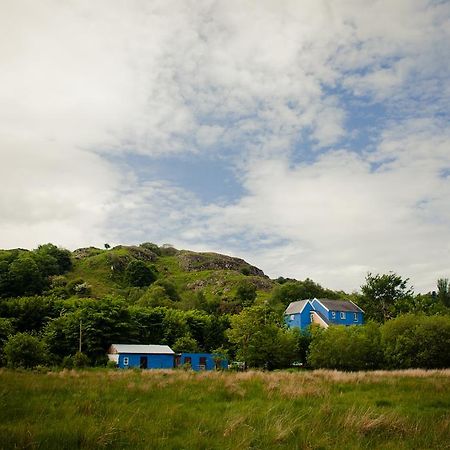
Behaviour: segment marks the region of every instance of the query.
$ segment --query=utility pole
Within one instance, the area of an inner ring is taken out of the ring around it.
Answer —
[[[81,353],[82,347],[82,321],[80,318],[79,331],[79,353]]]

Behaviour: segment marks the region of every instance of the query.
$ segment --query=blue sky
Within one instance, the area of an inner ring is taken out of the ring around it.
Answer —
[[[85,1],[72,2],[7,0],[0,5],[0,63],[0,175],[4,185],[0,195],[0,247],[32,247],[48,241],[67,247],[142,242],[171,243],[180,248],[223,252],[247,259],[271,276],[310,277],[328,287],[349,290],[359,289],[367,272],[382,273],[392,270],[410,279],[417,291],[433,290],[437,277],[450,277],[450,46],[450,3],[420,0],[351,0],[183,1],[135,0],[131,2]]]

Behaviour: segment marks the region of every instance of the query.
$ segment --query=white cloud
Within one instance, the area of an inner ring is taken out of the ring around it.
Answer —
[[[450,4],[422,0],[262,1],[189,1],[75,2],[4,0],[0,7],[0,171],[4,187],[0,194],[0,247],[31,246],[50,240],[66,246],[100,244],[114,236],[117,241],[168,240],[172,243],[249,254],[271,274],[312,276],[333,287],[357,287],[365,270],[399,270],[425,286],[449,269],[445,257],[449,240],[448,179],[439,175],[448,167],[449,134],[434,116],[448,113]],[[110,163],[106,157],[134,153],[151,156],[210,153],[235,165],[247,195],[231,205],[203,205],[193,194],[164,180],[138,181],[132,169]],[[382,102],[393,120],[381,134],[375,153],[349,147],[347,125],[354,117],[347,96],[360,96],[364,103]],[[279,242],[288,243],[276,250],[272,246]],[[309,162],[302,163],[298,148]]]

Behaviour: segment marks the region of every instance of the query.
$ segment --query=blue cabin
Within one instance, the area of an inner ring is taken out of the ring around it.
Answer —
[[[285,311],[285,323],[290,327],[298,327],[302,329],[313,323],[326,328],[330,325],[362,325],[364,322],[364,311],[351,301],[343,300],[315,299],[291,302]]]
[[[225,359],[215,360],[212,354],[206,353],[182,353],[175,358],[175,365],[178,366],[185,365],[189,365],[192,369],[196,371],[205,370],[211,370],[228,369],[228,361]]]
[[[131,368],[152,369],[173,368],[175,352],[168,345],[148,345],[126,344],[112,344],[108,352],[108,358],[116,363],[119,368]]]
[[[216,360],[212,354],[208,353],[186,353],[176,354],[168,345],[150,345],[128,344],[112,344],[109,349],[108,354],[108,359],[115,362],[118,368],[164,369],[169,369],[183,365],[188,365],[195,371],[205,370],[228,369],[228,361],[225,359]]]

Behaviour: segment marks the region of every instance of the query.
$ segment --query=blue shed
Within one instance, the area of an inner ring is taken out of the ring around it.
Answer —
[[[108,358],[116,363],[119,368],[133,368],[149,369],[172,368],[174,367],[174,359],[175,353],[168,345],[149,345],[127,344],[112,344],[108,352]]]
[[[222,359],[216,363],[213,355],[209,353],[182,353],[176,357],[176,366],[186,365],[190,365],[193,370],[198,371],[203,370],[228,369],[228,362],[226,359]]]

